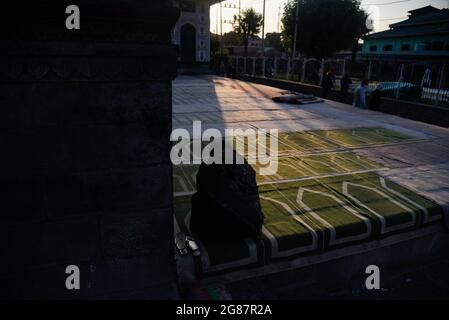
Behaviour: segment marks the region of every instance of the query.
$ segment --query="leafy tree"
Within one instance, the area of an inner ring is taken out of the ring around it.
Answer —
[[[372,22],[371,20],[369,25],[367,22],[370,18],[371,19],[366,11],[362,11],[359,16],[358,18],[360,21],[358,25],[358,29],[356,33],[356,37],[353,39],[352,52],[352,56],[351,58],[352,62],[355,62],[357,52],[360,46],[359,45],[359,41],[365,37],[369,32],[373,31]]]
[[[223,35],[223,39],[222,39],[224,47],[225,46],[237,46],[241,44],[241,39],[239,34],[235,31],[231,31],[227,33],[224,33]]]
[[[267,47],[271,47],[277,50],[283,50],[282,42],[281,37],[281,33],[278,33],[275,32],[271,33],[267,33],[265,37],[265,43]]]
[[[249,8],[243,11],[242,11],[241,15],[235,15],[233,24],[234,30],[239,36],[242,40],[245,52],[245,56],[248,56],[248,44],[250,39],[260,33],[263,20],[263,16],[255,11],[253,8]]]
[[[360,6],[360,0],[290,0],[285,4],[284,13],[282,19],[282,39],[285,47],[293,49],[295,26],[296,6],[299,2],[297,51],[316,58],[326,58],[343,49],[353,48],[354,44],[358,43],[359,39],[369,32],[366,26],[367,13]]]
[[[220,43],[218,39],[217,40],[217,35],[213,34],[211,34],[210,39],[210,48],[211,56],[212,56],[219,53],[220,49]]]

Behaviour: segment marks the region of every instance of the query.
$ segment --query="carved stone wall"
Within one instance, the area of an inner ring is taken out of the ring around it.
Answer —
[[[175,44],[181,44],[181,28],[186,24],[190,24],[195,27],[196,33],[196,61],[199,63],[206,63],[210,61],[210,5],[221,1],[215,0],[195,0],[195,12],[182,12],[173,30],[173,39]]]
[[[77,2],[81,12],[81,30],[65,29],[65,5],[37,0],[26,8],[20,5],[2,12],[0,52],[0,146],[2,155],[0,159],[0,298],[173,298],[177,297],[176,276],[173,251],[172,169],[169,157],[171,124],[171,82],[176,73],[177,46],[171,45],[170,32],[180,13],[169,4],[155,4],[151,1],[83,0]],[[67,290],[65,286],[65,267],[76,264],[81,270],[81,290]]]

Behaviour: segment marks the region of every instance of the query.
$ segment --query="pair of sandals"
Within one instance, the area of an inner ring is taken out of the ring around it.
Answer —
[[[181,232],[180,232],[176,235],[175,240],[175,245],[180,255],[183,256],[187,255],[190,251],[194,257],[200,256],[200,252],[199,247],[196,242],[194,238],[190,236],[188,236]]]

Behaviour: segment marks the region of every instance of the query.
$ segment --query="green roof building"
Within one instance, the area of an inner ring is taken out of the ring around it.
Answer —
[[[431,58],[446,59],[449,57],[449,9],[440,9],[430,6],[420,8],[410,11],[408,19],[391,25],[389,30],[384,31],[371,34],[366,37],[363,44],[362,53],[365,58],[406,58],[417,59],[422,58],[427,59]]]

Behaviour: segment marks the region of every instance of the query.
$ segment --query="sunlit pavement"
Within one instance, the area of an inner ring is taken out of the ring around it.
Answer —
[[[272,96],[281,94],[284,90],[246,82],[211,76],[194,77],[180,76],[173,82],[173,128],[184,128],[191,129],[193,121],[200,120],[203,128],[216,128],[222,131],[226,128],[253,128],[267,129],[274,128],[280,131],[297,131],[362,127],[382,127],[423,139],[414,143],[380,146],[373,148],[361,148],[355,151],[381,164],[390,169],[384,174],[389,178],[418,191],[449,210],[449,129],[439,127],[373,111],[357,109],[351,106],[332,101],[301,106],[275,103],[271,100]]]

